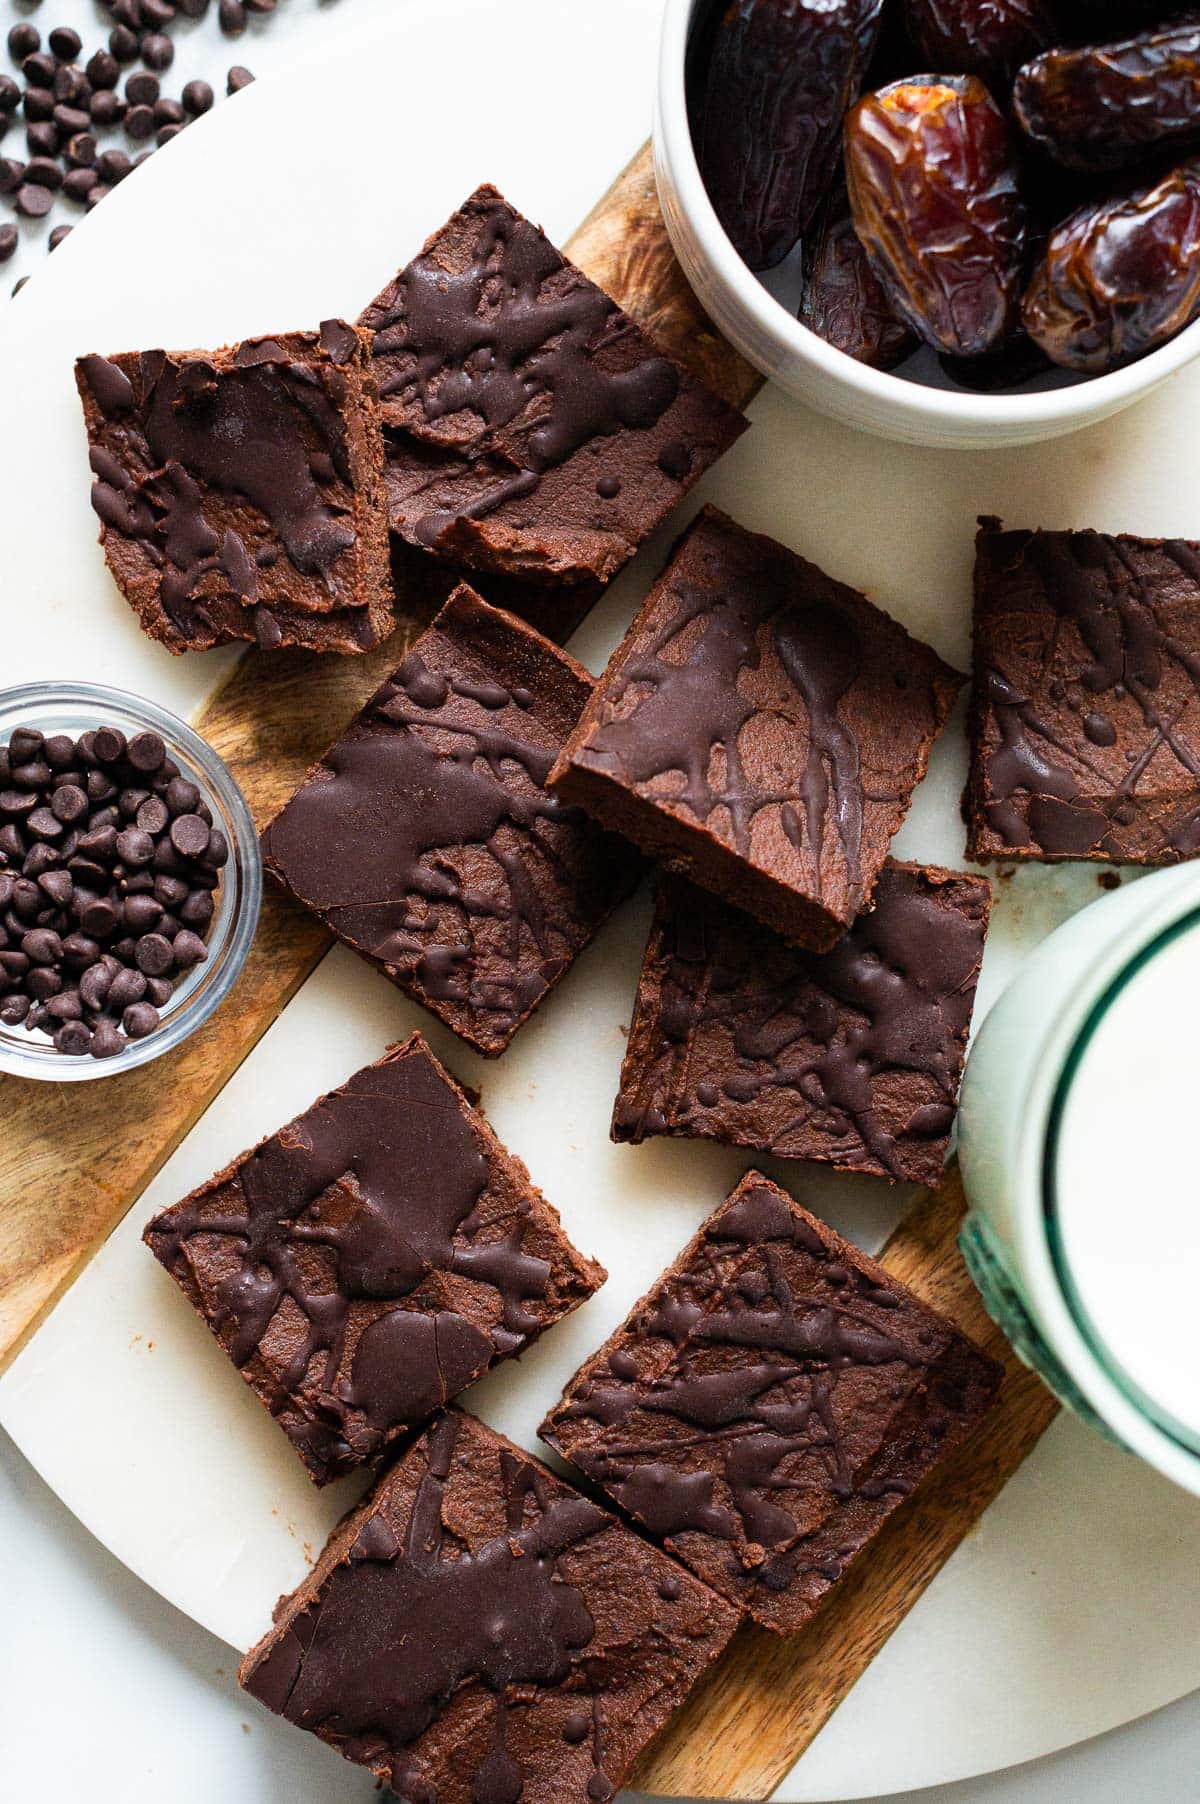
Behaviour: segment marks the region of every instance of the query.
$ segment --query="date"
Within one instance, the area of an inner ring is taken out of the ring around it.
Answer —
[[[1051,50],[1028,63],[1017,75],[1013,93],[1014,110],[1025,133],[1059,163],[1074,170],[1098,171],[1116,168],[1158,150],[1200,140],[1200,19],[1193,19],[1098,46]]]
[[[1022,65],[1062,37],[1049,0],[904,0],[908,32],[922,54],[923,65],[948,72],[1012,78]]]
[[[1082,206],[1051,233],[1044,258],[1035,272],[1024,299],[1022,314],[1026,332],[1056,365],[1097,375],[1129,363],[1166,342],[1200,315],[1200,159],[1191,159],[1160,180],[1124,195]]]
[[[845,121],[845,154],[848,188],[856,230],[895,314],[927,344],[951,356],[977,356],[1001,344],[1015,323],[1020,295],[1025,213],[1006,121],[980,77],[968,75],[901,81],[862,98]]]
[[[700,151],[701,172],[713,206],[735,248],[752,270],[761,271],[781,263],[808,228],[835,172],[843,115],[858,94],[879,30],[883,0],[733,0],[723,15],[715,35],[704,95]]]
[[[838,182],[828,197],[804,246],[804,288],[799,313],[800,321],[824,340],[857,361],[881,369],[893,369],[917,348],[917,337],[894,314],[856,233],[844,183]]]

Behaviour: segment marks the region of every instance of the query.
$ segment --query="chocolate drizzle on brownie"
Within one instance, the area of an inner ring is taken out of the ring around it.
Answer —
[[[267,864],[342,937],[409,986],[485,1052],[498,1052],[633,880],[634,861],[578,814],[545,792],[545,778],[562,741],[552,725],[558,693],[570,685],[577,711],[588,693],[587,678],[543,640],[462,590],[263,836]],[[492,657],[499,668],[541,673],[557,692],[538,697],[487,672]]]
[[[316,617],[310,633],[320,650],[322,634],[341,640],[345,624],[320,619],[352,608],[358,638],[374,644],[380,601],[355,589],[362,557],[387,550],[383,521],[359,524],[360,490],[378,485],[371,502],[381,504],[382,453],[370,421],[358,423],[357,411],[376,407],[362,392],[367,368],[366,340],[343,322],[330,320],[318,332],[246,341],[231,351],[180,356],[157,350],[115,360],[89,355],[77,367],[92,439],[93,505],[107,531],[132,543],[120,556],[105,537],[111,565],[151,629],[175,649],[241,635],[270,648],[295,635],[291,615]],[[283,557],[292,579],[261,579]],[[148,611],[152,601],[164,616],[160,630]]]
[[[973,769],[970,795],[979,820],[972,849],[987,856],[1010,850],[1030,856],[1135,858],[1148,863],[1169,863],[1200,851],[1200,551],[1184,540],[1149,541],[1097,533],[1003,533],[989,520],[980,532],[977,613],[978,665],[973,713],[976,760],[986,757],[986,772]]]
[[[728,1604],[602,1509],[469,1415],[452,1412],[437,1419],[381,1478],[375,1490],[336,1531],[311,1577],[276,1611],[276,1625],[241,1667],[241,1684],[264,1704],[368,1766],[410,1804],[469,1798],[476,1804],[609,1804],[636,1758],[732,1632],[737,1618]]]
[[[968,1417],[985,1407],[999,1375],[957,1332],[758,1174],[751,1173],[602,1351],[578,1375],[542,1430],[546,1439],[706,1579],[779,1632],[791,1632],[933,1458],[921,1449],[956,1437]]]
[[[814,1157],[892,1177],[933,1180],[950,1129],[987,920],[987,887],[977,879],[889,864],[880,875],[874,906],[829,953],[814,954],[795,949],[721,904],[681,884],[663,886],[614,1118],[613,1137],[633,1141],[658,1132],[695,1133],[793,1156]]]
[[[526,1250],[541,1225],[533,1219],[531,1191],[519,1200],[482,1205],[495,1176],[481,1125],[418,1039],[396,1055],[359,1073],[241,1161],[232,1172],[150,1223],[146,1240],[167,1269],[221,1249],[208,1277],[210,1322],[238,1367],[266,1361],[276,1376],[269,1405],[325,1477],[355,1461],[345,1437],[350,1411],[366,1417],[365,1446],[376,1447],[399,1426],[420,1423],[496,1360],[519,1349],[544,1326],[555,1274],[549,1261]],[[320,1403],[306,1428],[291,1420],[297,1397],[315,1382]]]

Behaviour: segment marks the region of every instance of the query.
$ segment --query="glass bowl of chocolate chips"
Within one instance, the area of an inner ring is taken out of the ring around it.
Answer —
[[[246,801],[224,762],[193,730],[155,704],[123,692],[85,683],[35,683],[0,691],[0,1072],[34,1080],[83,1081],[137,1068],[175,1048],[197,1030],[229,994],[245,961],[257,925],[262,883],[257,833]]]

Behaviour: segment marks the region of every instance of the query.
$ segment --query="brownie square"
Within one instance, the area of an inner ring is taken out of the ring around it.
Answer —
[[[1003,531],[997,519],[980,520],[975,579],[975,660],[969,724],[971,760],[965,803],[969,855],[980,860],[1109,860],[1151,865],[1172,864],[1200,853],[1200,544],[1178,539],[1155,540],[1090,532]]]
[[[322,652],[359,653],[378,644],[394,626],[379,411],[366,334],[332,319],[317,332],[254,339],[211,353],[154,351],[77,360],[76,375],[91,449],[92,497],[108,567],[148,635],[176,653],[247,639],[265,650],[295,645]]]
[[[877,876],[962,680],[886,614],[791,551],[706,507],[686,533],[607,669],[549,777],[550,788],[695,882],[734,903],[796,943],[819,950],[830,947],[870,902]]]
[[[438,1418],[336,1530],[310,1577],[276,1609],[275,1625],[241,1665],[240,1682],[258,1700],[373,1771],[411,1804],[601,1804],[613,1798],[643,1749],[664,1725],[736,1628],[736,1612],[698,1580],[520,1449],[468,1415],[453,1411]]]
[[[314,1482],[320,1485],[377,1456],[403,1432],[420,1424],[497,1361],[518,1353],[596,1290],[607,1274],[573,1249],[552,1207],[416,1033],[149,1224],[143,1238],[215,1334],[245,1379],[287,1434]]]
[[[497,1056],[636,881],[641,862],[630,848],[545,792],[545,776],[592,691],[589,673],[528,626],[460,587],[394,673],[320,762],[262,837],[266,867],[340,937],[485,1056]]]
[[[709,1584],[775,1634],[797,1632],[905,1497],[970,1431],[993,1402],[1003,1371],[956,1328],[759,1173],[751,1171],[614,1335],[575,1377],[540,1432],[549,1443]]]
[[[932,1185],[939,1183],[952,1125],[990,909],[990,885],[980,877],[888,860],[880,876],[874,905],[827,954],[809,954],[679,879],[660,883],[611,1128],[615,1141],[639,1142],[658,1134],[710,1139],[777,1156],[817,1161],[848,1170]]]
[[[404,539],[466,567],[596,592],[620,570],[674,505],[746,427],[745,419],[654,345],[635,323],[490,185],[479,188],[363,313],[361,323],[375,331],[374,356],[387,435],[387,483],[392,530]],[[578,618],[582,594],[565,601]]]

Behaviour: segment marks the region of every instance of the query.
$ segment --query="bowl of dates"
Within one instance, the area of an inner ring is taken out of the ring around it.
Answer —
[[[1169,4],[1111,8],[1095,0],[667,0],[655,121],[655,170],[666,225],[682,267],[716,326],[766,376],[827,414],[889,438],[940,446],[999,447],[1061,436],[1118,412],[1200,354],[1200,13]]]

